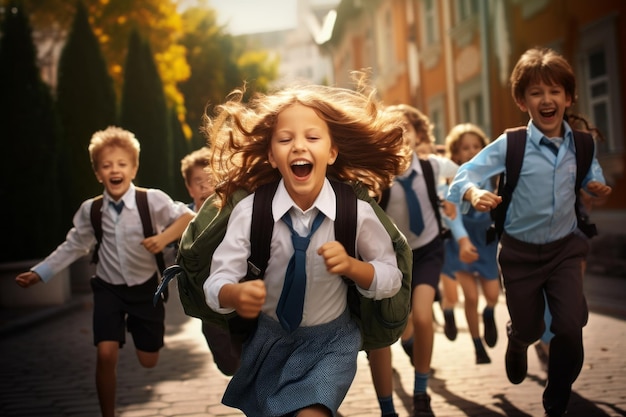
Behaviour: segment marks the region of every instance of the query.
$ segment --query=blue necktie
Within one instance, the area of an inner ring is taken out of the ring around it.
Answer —
[[[122,200],[118,203],[111,201],[108,203],[115,209],[118,214],[119,215],[124,207],[124,201]]]
[[[552,153],[556,156],[558,153],[559,148],[553,142],[548,139],[544,137],[542,137],[541,141],[540,139],[540,144],[545,146],[552,151]]]
[[[279,320],[282,326],[286,331],[291,332],[297,328],[301,323],[302,317],[306,284],[306,251],[310,242],[310,238],[324,220],[324,215],[321,211],[314,220],[308,236],[302,237],[294,230],[289,212],[287,212],[282,218],[289,228],[291,232],[292,241],[294,248],[294,253],[289,262],[287,268],[282,292],[277,306],[276,313]]]
[[[410,224],[410,228],[413,233],[418,236],[423,232],[424,226],[422,214],[418,199],[412,186],[413,180],[417,174],[416,170],[412,170],[409,176],[405,178],[395,178],[401,184],[404,189],[409,212]]]

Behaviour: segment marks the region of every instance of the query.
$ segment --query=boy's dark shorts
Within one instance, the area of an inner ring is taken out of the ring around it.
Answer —
[[[137,286],[117,285],[110,284],[97,277],[90,279],[94,297],[93,326],[94,334],[94,346],[103,341],[118,341],[122,348],[126,340],[126,326],[132,335],[136,349],[147,352],[157,352],[164,344],[164,323],[165,313],[162,299],[153,307],[152,299],[157,286],[157,278],[156,274],[145,283]]]
[[[437,292],[441,272],[443,267],[445,251],[444,250],[443,240],[438,236],[427,244],[419,248],[413,250],[412,289],[421,284],[426,284],[432,286]]]

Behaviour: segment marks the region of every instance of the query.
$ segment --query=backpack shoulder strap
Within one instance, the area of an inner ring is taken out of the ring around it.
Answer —
[[[512,194],[517,184],[523,163],[526,141],[526,127],[521,127],[517,128],[506,130],[507,146],[505,164],[505,171],[500,177],[498,188],[498,193],[503,199],[501,204],[491,212],[497,234],[501,236],[503,229],[507,210],[511,200]]]
[[[594,154],[595,143],[591,134],[581,131],[573,130],[573,134],[576,151],[576,160],[577,166],[575,188],[576,198],[575,209],[578,226],[587,237],[592,238],[598,234],[595,224],[590,223],[588,215],[581,209],[580,196],[580,191],[583,180],[591,168]]]
[[[351,185],[339,181],[331,180],[331,184],[335,192],[336,196],[337,215],[334,223],[335,227],[335,237],[344,247],[348,255],[352,257],[356,257],[356,230],[357,208],[357,198]]]
[[[436,184],[435,180],[434,171],[430,160],[425,160],[418,157],[426,183],[428,193],[430,202],[435,214],[438,221],[439,231],[442,232],[442,225],[441,214],[439,208],[439,200],[436,189]]]
[[[576,192],[578,193],[582,185],[583,180],[591,167],[595,148],[595,144],[592,135],[586,132],[575,130],[574,129],[573,134],[575,144],[576,152],[577,171],[576,176]]]
[[[101,195],[94,198],[90,210],[90,219],[91,223],[96,239],[96,245],[94,248],[92,256],[91,263],[97,264],[99,260],[98,252],[102,241],[102,214],[103,196]]]
[[[251,243],[251,252],[248,261],[248,272],[244,280],[259,279],[263,279],[270,255],[271,240],[274,223],[271,210],[273,198],[277,189],[279,182],[275,181],[261,186],[255,190],[252,215],[251,232],[250,245]]]
[[[136,187],[135,197],[139,214],[141,219],[144,235],[146,238],[154,235],[155,234],[151,220],[149,206],[147,196],[147,190],[144,188]],[[155,256],[159,270],[159,274],[162,274],[165,269],[165,263],[163,253],[159,251]]]
[[[378,203],[380,207],[384,210],[386,210],[389,202],[390,194],[390,187],[386,188],[382,191],[380,200]]]

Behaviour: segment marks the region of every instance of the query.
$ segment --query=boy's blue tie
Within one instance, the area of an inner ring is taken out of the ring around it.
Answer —
[[[114,203],[116,202],[110,201],[109,203],[116,211],[119,215],[124,207],[124,201],[122,200],[118,203]]]
[[[551,141],[548,139],[544,137],[542,137],[541,141],[540,139],[540,144],[545,146],[552,151],[552,152],[555,156],[558,155],[558,151],[559,149],[556,144],[555,144]]]
[[[396,180],[401,184],[404,189],[409,212],[410,224],[410,228],[413,233],[418,236],[424,231],[424,224],[421,209],[415,192],[412,186],[413,180],[417,174],[416,170],[412,170],[409,176],[405,178],[401,178],[397,177]]]
[[[321,211],[315,218],[308,236],[302,237],[294,230],[289,212],[283,215],[282,220],[286,223],[290,230],[292,235],[292,241],[294,248],[294,253],[289,262],[287,268],[282,292],[277,306],[276,313],[279,320],[282,326],[286,331],[291,332],[297,328],[301,323],[302,317],[306,284],[306,251],[310,242],[310,238],[324,220],[324,215]]]

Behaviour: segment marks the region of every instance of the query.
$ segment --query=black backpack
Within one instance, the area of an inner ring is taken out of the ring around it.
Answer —
[[[513,192],[517,184],[523,163],[527,136],[527,129],[525,126],[506,130],[507,148],[505,166],[505,171],[499,177],[498,193],[502,198],[502,203],[490,212],[495,226],[488,233],[488,241],[493,238],[494,231],[500,237],[504,227],[504,223]],[[591,238],[597,234],[596,224],[591,224],[587,215],[580,211],[579,192],[584,178],[591,167],[595,144],[591,134],[573,129],[573,134],[576,151],[576,161],[577,165],[575,186],[576,200],[575,208],[577,219],[578,227],[587,237]]]

